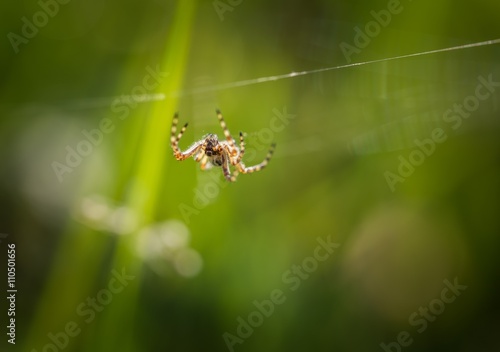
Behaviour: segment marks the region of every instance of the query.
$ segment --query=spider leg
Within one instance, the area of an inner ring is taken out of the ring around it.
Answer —
[[[207,158],[207,157],[204,152],[204,150],[202,147],[194,157],[194,159],[196,162],[200,162],[200,160],[204,159],[202,158]]]
[[[236,177],[233,175],[231,175],[230,164],[230,157],[228,151],[225,149],[224,148],[223,155],[224,155],[224,159],[222,165],[223,173],[226,180],[230,182],[234,182],[236,181]]]
[[[187,156],[184,156],[182,152],[179,148],[178,145],[179,141],[186,129],[188,125],[188,123],[185,124],[181,129],[178,135],[176,135],[178,122],[178,113],[175,113],[174,117],[172,121],[171,132],[170,142],[175,156],[177,160],[183,160],[187,158]]]
[[[171,146],[173,150],[175,158],[180,161],[184,160],[188,158],[200,150],[204,145],[204,141],[200,141],[195,143],[191,146],[184,152],[180,150],[178,144],[188,125],[188,122],[181,128],[180,132],[176,135],[178,120],[178,114],[176,113],[173,118],[171,130],[171,136],[170,138]]]
[[[236,153],[236,148],[234,140],[231,135],[229,130],[228,129],[224,119],[220,110],[217,109],[216,111],[217,115],[220,125],[223,130],[225,137],[228,143],[232,148],[231,149]],[[236,154],[231,154],[231,156],[235,156]]]
[[[208,155],[207,157],[205,154],[203,158],[201,158],[200,166],[201,170],[206,170],[212,168],[213,166],[209,161]]]
[[[233,173],[231,177],[232,181],[235,182],[238,175],[239,175],[239,172],[236,168],[233,172]]]
[[[242,132],[239,133],[240,145],[240,151],[236,160],[236,161],[235,165],[240,163],[244,155],[245,151],[245,146],[243,134]]]
[[[186,159],[190,157],[196,153],[199,152],[199,154],[195,156],[198,162],[201,158],[200,154],[201,156],[204,153],[205,141],[200,141],[195,143],[191,146],[185,151],[183,152],[179,150],[179,154],[176,154],[174,150],[174,154],[176,158],[176,159],[181,161]]]
[[[265,159],[259,164],[253,166],[247,167],[242,163],[244,162],[240,162],[237,166],[238,171],[244,174],[249,173],[251,173],[259,171],[266,167],[266,166],[269,162],[274,152],[275,146],[274,142],[270,148]]]

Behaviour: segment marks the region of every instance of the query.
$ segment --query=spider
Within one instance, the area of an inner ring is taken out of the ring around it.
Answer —
[[[273,154],[276,145],[273,143],[270,148],[265,159],[261,163],[254,166],[246,167],[242,160],[245,153],[245,146],[243,132],[239,132],[239,149],[229,131],[220,111],[217,108],[216,112],[219,122],[225,136],[226,141],[219,141],[216,134],[207,134],[200,140],[191,145],[188,149],[183,152],[179,148],[178,144],[189,123],[185,124],[177,135],[178,113],[175,114],[172,122],[170,142],[175,157],[179,162],[192,156],[196,162],[200,162],[200,166],[202,170],[208,169],[214,166],[222,167],[223,173],[227,181],[232,182],[236,181],[236,178],[239,173],[251,173],[259,171],[266,167]],[[235,170],[231,173],[230,166],[234,166]]]

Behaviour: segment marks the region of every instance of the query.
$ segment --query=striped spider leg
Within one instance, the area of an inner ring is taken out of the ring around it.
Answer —
[[[178,144],[188,125],[188,122],[182,127],[178,135],[176,135],[178,120],[178,114],[176,113],[173,119],[171,129],[171,135],[170,140],[171,144],[176,160],[181,161],[186,159],[198,152],[204,147],[204,141],[199,141],[190,146],[186,151],[182,152],[179,148]],[[198,161],[203,157],[203,152],[199,152],[195,158],[196,161]]]
[[[235,164],[237,171],[244,174],[249,173],[260,171],[266,167],[273,155],[275,148],[276,144],[272,143],[265,158],[262,162],[258,164],[253,166],[247,167],[245,165],[241,160],[245,152],[245,145],[243,135],[240,131],[240,154],[238,158],[238,162]]]

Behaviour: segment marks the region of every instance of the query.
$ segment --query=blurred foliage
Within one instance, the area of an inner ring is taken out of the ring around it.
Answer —
[[[347,59],[340,43],[355,45],[356,27],[366,33],[366,25],[395,1],[141,1],[29,1],[3,3],[0,23],[4,37],[1,56],[0,111],[0,150],[1,232],[9,235],[0,244],[3,253],[9,241],[17,244],[17,344],[13,346],[2,340],[1,351],[226,351],[225,332],[238,337],[238,325],[278,289],[285,297],[250,335],[234,345],[236,351],[378,351],[406,330],[412,339],[406,350],[447,351],[498,350],[498,306],[500,178],[499,97],[498,87],[454,129],[444,113],[474,95],[482,77],[500,81],[500,45],[483,46],[321,72],[258,84],[218,86],[243,80],[394,57],[499,38],[498,2],[402,1],[396,14]],[[183,149],[207,133],[221,133],[214,110],[220,108],[233,135],[245,131],[248,151],[244,161],[249,165],[262,161],[271,142],[277,142],[276,153],[265,171],[239,177],[237,183],[227,184],[219,170],[202,171],[192,159],[177,163],[169,146],[170,125],[175,110],[189,126],[180,144]],[[420,333],[409,320],[412,314],[440,298],[446,282],[456,280],[468,288]],[[427,140],[438,127],[447,137],[391,191],[385,172],[397,173],[401,158],[409,160],[418,140]],[[295,272],[294,265],[308,266],[321,238],[341,245],[307,275]],[[44,23],[34,36],[13,47],[8,33],[23,34],[24,19]],[[301,278],[295,291],[286,279],[291,272]],[[0,320],[5,327],[7,302],[3,300]],[[53,12],[44,21],[41,4]]]

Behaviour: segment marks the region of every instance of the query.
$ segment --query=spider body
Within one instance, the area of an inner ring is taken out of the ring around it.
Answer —
[[[259,164],[247,168],[242,161],[245,151],[244,137],[241,131],[239,135],[239,148],[236,144],[227,127],[220,111],[216,110],[218,119],[225,136],[225,140],[219,141],[217,135],[213,134],[207,134],[200,140],[191,145],[186,151],[180,151],[178,144],[188,125],[186,122],[177,135],[178,113],[174,116],[171,129],[171,136],[170,140],[174,155],[177,160],[181,161],[193,156],[196,162],[200,162],[200,166],[203,171],[213,166],[221,167],[227,181],[234,182],[239,173],[250,173],[262,170],[268,163],[271,158],[276,144],[272,144],[265,159]],[[235,169],[232,173],[230,169],[232,165]]]
[[[200,165],[204,165],[204,169],[205,168],[210,165],[218,166],[222,166],[224,162],[224,149],[223,145],[219,141],[217,136],[213,134],[209,134],[202,138],[206,144],[204,150],[203,149],[199,152],[203,162],[203,158],[207,159]],[[201,155],[204,151],[205,156]]]
[[[203,138],[206,141],[205,154],[210,157],[216,156],[221,153],[221,147],[219,144],[218,138],[215,134],[210,134]]]

